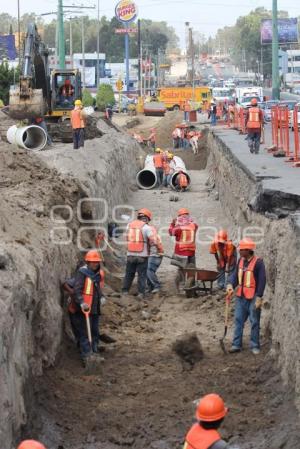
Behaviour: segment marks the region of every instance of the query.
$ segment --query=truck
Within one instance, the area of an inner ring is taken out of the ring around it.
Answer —
[[[247,87],[237,87],[235,91],[235,96],[237,104],[238,102],[242,107],[246,107],[250,106],[252,98],[256,98],[258,102],[262,102],[264,97],[263,96],[263,88],[259,86],[249,86]]]
[[[204,86],[199,86],[195,87],[163,87],[158,90],[157,95],[158,101],[164,103],[166,109],[171,110],[183,110],[183,107],[186,101],[190,101],[193,108],[198,109],[205,104],[209,105],[212,99],[212,92],[210,87]]]

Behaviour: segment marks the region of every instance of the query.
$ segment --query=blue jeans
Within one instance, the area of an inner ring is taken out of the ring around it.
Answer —
[[[235,267],[233,266],[232,268],[231,266],[228,273],[225,272],[225,268],[222,268],[218,269],[219,275],[217,282],[218,287],[221,289],[223,289],[225,286],[227,282],[228,277],[231,275],[234,270]]]
[[[151,290],[156,289],[161,287],[160,283],[157,276],[156,272],[161,264],[162,260],[162,257],[151,256],[148,258],[147,279],[147,283],[150,289]]]
[[[248,145],[250,149],[251,153],[252,152],[258,153],[260,148],[260,143],[261,133],[260,131],[258,132],[248,133],[247,139],[248,137]]]
[[[79,340],[81,355],[83,357],[87,357],[92,351],[97,353],[97,349],[99,340],[99,315],[94,314],[90,314],[89,317],[90,324],[92,337],[92,348],[88,339],[87,331],[86,318],[82,312],[78,312],[72,315],[72,325],[76,330],[76,335]]]
[[[251,326],[251,330],[250,345],[251,349],[256,348],[260,348],[260,343],[259,339],[260,335],[260,322],[261,310],[255,308],[256,296],[252,300],[248,300],[243,297],[235,297],[235,327],[233,341],[232,345],[238,348],[242,348],[242,341],[243,335],[244,325],[249,316]]]
[[[211,125],[214,126],[216,125],[217,121],[216,114],[213,113],[212,112],[210,117],[211,119]]]
[[[126,271],[122,291],[125,292],[129,292],[134,279],[136,272],[138,276],[138,293],[145,295],[146,284],[146,280],[148,261],[148,257],[128,256],[127,258]]]

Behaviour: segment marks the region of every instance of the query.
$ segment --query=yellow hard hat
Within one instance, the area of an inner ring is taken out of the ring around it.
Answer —
[[[163,151],[159,148],[157,148],[156,147],[155,152],[160,153]]]
[[[74,102],[75,106],[82,106],[82,101],[79,99],[75,100],[75,104]]]
[[[172,153],[168,153],[168,158],[172,159],[174,156],[174,154]]]

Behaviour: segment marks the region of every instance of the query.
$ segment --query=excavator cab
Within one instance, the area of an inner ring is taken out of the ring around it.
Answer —
[[[51,74],[51,105],[49,113],[49,116],[56,117],[70,116],[70,112],[74,107],[74,103],[76,99],[81,99],[81,75],[78,69],[54,69]]]

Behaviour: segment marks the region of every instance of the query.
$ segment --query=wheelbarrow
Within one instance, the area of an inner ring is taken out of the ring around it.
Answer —
[[[208,270],[196,268],[182,268],[184,279],[185,285],[184,289],[185,293],[188,298],[195,296],[197,296],[198,292],[203,292],[212,294],[213,288],[213,283],[219,278],[219,273],[215,271]]]

